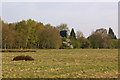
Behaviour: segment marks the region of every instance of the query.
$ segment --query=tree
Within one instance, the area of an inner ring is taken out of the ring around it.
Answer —
[[[87,40],[84,36],[82,32],[78,31],[77,32],[77,39],[81,44],[80,48],[89,48],[90,44],[89,40]]]
[[[63,48],[90,48],[88,47],[95,48],[117,48],[120,46],[116,43],[118,43],[118,41],[112,29],[110,28],[109,27],[109,31],[107,34],[107,30],[103,28],[98,29],[89,36],[88,39],[85,38],[82,32],[78,31],[77,32],[77,36],[75,33],[73,27],[70,33],[70,37],[64,37],[63,35],[63,39],[60,35],[60,31],[62,31],[64,30],[69,32],[69,30],[67,26],[67,24],[60,24],[59,26],[55,27],[50,24],[48,24],[44,25],[43,23],[34,21],[35,20],[28,19],[30,20],[26,20],[28,21],[23,20],[19,22],[13,23],[4,23],[4,22],[0,20],[0,24],[2,25],[0,29],[0,36],[3,36],[0,38],[0,42],[2,42],[2,44],[0,44],[1,47],[5,49],[27,48],[31,49],[30,48],[54,49]]]
[[[19,40],[17,40],[19,48],[27,48],[27,45],[28,41],[27,43],[28,39],[28,34],[29,36],[28,32],[29,28],[28,30],[27,22],[24,20],[21,21],[16,23],[15,28],[14,28],[18,35],[16,38]],[[25,35],[24,36],[24,34],[25,34]]]
[[[2,43],[3,48],[7,49],[10,48],[46,48],[50,49],[51,47],[51,49],[56,48],[60,48],[60,47],[62,43],[62,39],[57,28],[54,27],[49,24],[48,24],[44,26],[43,23],[39,22],[38,23],[33,20],[30,19],[26,21],[24,20],[21,21],[16,23],[12,23],[8,24],[3,22],[2,25],[3,23],[2,29],[3,33],[2,31],[2,39],[3,45]]]
[[[35,31],[36,37],[35,37],[37,41],[36,44],[36,48],[39,48],[40,42],[39,41],[39,37],[41,37],[40,34],[42,30],[44,27],[43,23],[40,22],[36,24],[36,28]]]
[[[2,44],[3,48],[8,49],[15,48],[12,46],[15,46],[15,35],[16,35],[14,30],[10,29],[8,25],[9,24],[6,24],[2,23]]]
[[[61,24],[56,27],[59,31],[59,32],[64,30],[67,31],[67,37],[69,37],[69,35],[68,35],[70,31],[67,25],[68,24]]]
[[[76,35],[73,28],[72,29],[70,33],[70,37],[71,43],[72,44],[74,48],[80,48],[81,47],[81,43],[76,39]]]
[[[91,47],[94,48],[107,48],[109,43],[108,42],[110,38],[109,37],[107,33],[107,30],[103,28],[99,29],[98,29],[89,36],[89,38],[88,38],[91,44]]]
[[[30,20],[27,20],[28,34],[27,39],[28,37],[27,44],[28,48],[35,48],[36,46],[37,41],[35,32],[36,30],[35,31],[36,27],[36,22],[34,20],[28,19]]]
[[[56,49],[60,48],[60,47],[62,43],[62,39],[60,35],[58,30],[54,27],[50,26],[49,27],[48,25],[44,27],[39,35],[39,48],[41,48],[46,49],[44,48],[51,49]]]
[[[111,28],[109,28],[109,32],[108,33],[111,37],[111,39],[117,39],[117,37],[116,36]]]
[[[83,33],[79,31],[77,31],[77,39],[81,38],[79,37],[84,37]]]
[[[68,29],[67,24],[61,24],[57,26],[57,28],[59,31],[66,30],[68,33],[69,31],[69,27]]]
[[[73,28],[72,29],[70,33],[70,39],[75,39],[76,41],[76,35]]]

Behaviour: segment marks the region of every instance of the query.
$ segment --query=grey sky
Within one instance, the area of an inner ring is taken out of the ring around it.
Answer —
[[[64,23],[68,25],[69,29],[74,28],[76,32],[77,31],[82,31],[85,36],[86,37],[90,35],[92,31],[93,31],[99,28],[104,28],[108,29],[110,26],[114,31],[117,36],[118,34],[118,6],[116,1],[116,3],[114,2],[43,2],[45,3],[41,2],[3,2],[2,5],[2,20],[9,23],[14,22],[20,21],[24,19],[25,20],[29,19],[30,18],[38,22],[42,22],[45,24],[49,23],[54,26],[56,26],[62,23]]]

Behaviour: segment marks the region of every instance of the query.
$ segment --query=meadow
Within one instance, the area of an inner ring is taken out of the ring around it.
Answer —
[[[24,52],[26,53],[20,52],[6,52],[2,53],[2,74],[3,78],[117,78],[118,72],[118,50],[116,49],[37,49],[36,52]],[[29,55],[35,59],[34,61],[12,61],[13,58],[19,55]]]

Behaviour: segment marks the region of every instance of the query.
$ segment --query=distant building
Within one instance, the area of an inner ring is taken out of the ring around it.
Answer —
[[[62,30],[61,32],[60,30],[60,35],[63,37],[67,37],[67,31],[66,30]]]

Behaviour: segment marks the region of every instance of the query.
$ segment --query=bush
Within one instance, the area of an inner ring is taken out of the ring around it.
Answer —
[[[77,40],[73,39],[71,40],[71,44],[72,44],[74,48],[80,48],[81,47],[81,43]]]
[[[118,40],[114,39],[111,39],[109,43],[109,48],[115,49],[113,48],[118,48]]]
[[[68,39],[64,37],[62,40],[62,44],[60,48],[61,49],[73,49],[73,47],[70,43],[70,39]]]

